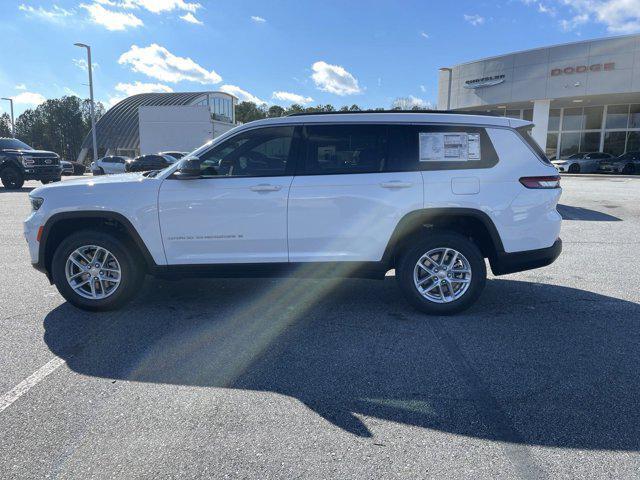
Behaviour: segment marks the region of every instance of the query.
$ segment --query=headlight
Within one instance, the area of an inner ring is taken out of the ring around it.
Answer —
[[[32,166],[36,163],[35,162],[34,158],[26,156],[23,156],[21,160],[23,165],[23,166],[27,167],[28,166]]]
[[[41,207],[44,202],[44,199],[40,197],[33,197],[29,196],[32,207],[33,210],[36,211]]]

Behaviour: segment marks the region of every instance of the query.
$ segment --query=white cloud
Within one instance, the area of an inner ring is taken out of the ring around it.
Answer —
[[[421,37],[422,37],[426,39],[430,38],[429,34],[425,33],[427,32],[424,32],[424,31],[420,33]]]
[[[203,22],[196,18],[191,12],[187,12],[186,14],[179,17],[180,18],[186,22],[198,25],[203,25]]]
[[[15,96],[11,97],[16,104],[21,104],[33,106],[36,106],[46,101],[46,98],[42,95],[38,93],[28,92],[25,91]]]
[[[553,17],[559,17],[558,21],[561,28],[566,31],[570,31],[590,22],[604,24],[610,33],[621,34],[626,34],[640,32],[640,0],[548,0],[543,3],[535,0],[522,0],[528,5],[535,5],[540,13],[547,14]]]
[[[485,18],[477,14],[469,15],[471,14],[464,14],[464,19],[469,23],[474,26],[476,26],[484,24],[485,20]]]
[[[306,98],[305,96],[289,92],[281,91],[274,91],[271,98],[278,100],[305,105],[309,103],[313,102],[313,98],[308,96]]]
[[[169,12],[175,10],[180,10],[194,13],[203,6],[198,3],[187,2],[183,0],[123,0],[117,3],[119,7],[130,9],[143,8],[153,13],[157,14],[165,12]],[[101,0],[104,1],[108,1],[112,3],[116,3],[111,0]]]
[[[142,20],[133,14],[110,10],[105,8],[100,4],[95,2],[91,4],[80,4],[80,7],[87,10],[91,21],[96,24],[103,26],[108,30],[113,31],[120,31],[125,30],[130,27],[135,28],[143,25]]]
[[[426,88],[425,85],[421,85],[419,86],[421,91],[422,92],[424,92],[422,93],[426,92]]]
[[[27,86],[23,83],[19,83],[21,84],[16,84],[14,88],[17,90],[26,90]]]
[[[67,10],[54,4],[49,10],[41,6],[35,8],[31,5],[19,4],[18,10],[23,11],[27,14],[53,23],[62,23],[66,19],[74,14],[73,10]]]
[[[329,64],[323,61],[317,61],[312,66],[313,73],[311,77],[318,88],[323,91],[336,94],[341,96],[361,93],[361,89],[356,78],[341,66]]]
[[[88,63],[85,59],[72,59],[73,64],[78,68],[84,71],[87,71],[87,67]],[[95,62],[92,62],[93,71],[94,70],[99,67],[99,64]]]
[[[250,18],[253,22],[258,23],[266,23],[266,19],[262,17],[258,16],[251,16]]]
[[[81,97],[78,93],[68,87],[64,87],[63,90],[66,95],[71,96]]]
[[[220,87],[219,90],[228,93],[237,97],[241,101],[247,101],[255,103],[259,105],[266,103],[265,101],[244,90],[237,86],[233,85],[229,85],[225,84]]]
[[[138,81],[133,82],[135,83],[124,83],[120,82],[114,87],[116,91],[123,93],[127,96],[130,96],[142,93],[151,93],[155,92],[160,93],[168,93],[173,92],[173,89],[169,86],[159,83],[145,83]]]
[[[222,78],[214,70],[208,71],[190,58],[176,56],[163,47],[154,43],[147,47],[131,46],[130,50],[121,55],[118,62],[123,65],[128,65],[133,71],[145,74],[149,77],[162,81],[175,83],[182,81],[190,81],[202,84],[215,84],[221,82]]]

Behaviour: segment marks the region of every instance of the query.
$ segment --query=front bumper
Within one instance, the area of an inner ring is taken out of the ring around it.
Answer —
[[[550,247],[541,249],[510,253],[504,252],[497,253],[495,257],[490,260],[491,268],[494,275],[502,275],[522,271],[543,267],[551,264],[557,259],[562,250],[562,241],[558,238],[554,244]]]
[[[61,176],[62,170],[60,166],[46,166],[44,167],[25,167],[24,172],[24,176],[25,180],[49,180],[47,181],[59,180]]]

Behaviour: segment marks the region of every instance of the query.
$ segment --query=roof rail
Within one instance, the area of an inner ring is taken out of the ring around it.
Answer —
[[[384,114],[395,113],[440,114],[473,115],[498,116],[492,112],[482,111],[465,111],[443,110],[430,110],[426,109],[422,110],[399,110],[369,110],[347,111],[326,111],[308,112],[292,113],[285,116],[325,115],[346,114],[366,114],[377,113]]]

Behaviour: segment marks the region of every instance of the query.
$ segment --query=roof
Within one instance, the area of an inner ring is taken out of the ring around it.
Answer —
[[[107,111],[96,124],[96,132],[98,148],[111,149],[139,149],[139,129],[138,108],[142,106],[156,106],[189,105],[202,96],[214,92],[185,92],[183,93],[144,93],[131,96],[121,101]],[[82,148],[92,148],[92,136],[90,131],[83,141]]]
[[[504,54],[490,56],[474,60],[467,61],[447,67],[442,67],[438,70],[449,70],[447,69],[475,63],[498,59],[509,56],[542,50],[558,48],[575,45],[590,43],[606,42],[607,41],[623,39],[634,37],[640,38],[640,34],[632,34],[618,35],[606,37],[587,39],[566,43],[556,44],[528,49],[520,50]]]
[[[333,112],[302,114],[258,120],[244,124],[241,128],[248,127],[289,124],[322,123],[349,123],[353,122],[364,123],[418,123],[482,125],[492,126],[503,126],[516,128],[532,124],[528,121],[511,118],[461,112],[417,112],[413,111],[405,112],[401,111],[383,112],[371,112]]]

